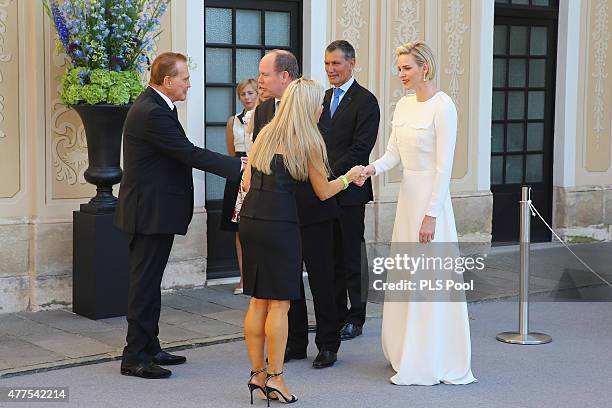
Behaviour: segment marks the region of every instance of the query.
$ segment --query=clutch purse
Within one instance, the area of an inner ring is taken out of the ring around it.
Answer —
[[[240,183],[235,204],[231,219],[231,222],[238,223],[240,219],[240,212],[244,198],[245,197],[247,193],[243,188],[243,184],[244,172],[243,174]]]

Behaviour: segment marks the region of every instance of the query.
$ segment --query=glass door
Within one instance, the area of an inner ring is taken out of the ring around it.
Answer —
[[[205,125],[205,144],[207,149],[227,154],[225,129],[228,118],[244,109],[235,93],[237,83],[244,79],[257,78],[259,61],[264,54],[274,49],[285,49],[293,52],[301,64],[301,36],[302,6],[301,1],[282,1],[210,0],[205,2]],[[207,269],[208,278],[239,276],[235,248],[234,233],[219,230],[225,180],[215,175],[206,173],[207,244],[208,248]]]
[[[517,242],[519,238],[519,203],[521,185],[532,186],[532,201],[546,220],[550,223],[552,210],[552,175],[557,25],[555,4],[547,0],[526,0],[497,0],[495,14],[493,64],[493,90],[491,136],[491,188],[493,195],[493,242]],[[533,221],[531,235],[532,241],[549,241],[552,237],[542,221]]]

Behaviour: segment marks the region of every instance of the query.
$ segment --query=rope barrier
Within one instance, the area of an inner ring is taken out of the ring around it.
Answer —
[[[612,283],[611,283],[604,278],[579,257],[568,245],[565,241],[560,238],[557,234],[551,227],[544,219],[533,204],[531,198],[531,187],[529,187],[528,194],[528,200],[526,201],[529,205],[533,217],[537,215],[540,219],[552,233],[572,254],[581,264],[602,281],[609,286],[612,287]],[[519,201],[522,203],[525,201]]]

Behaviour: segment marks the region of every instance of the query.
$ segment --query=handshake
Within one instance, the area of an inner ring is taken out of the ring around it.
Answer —
[[[346,175],[349,181],[360,187],[364,184],[367,179],[372,176],[376,173],[374,166],[371,163],[367,166],[357,165],[347,172]]]

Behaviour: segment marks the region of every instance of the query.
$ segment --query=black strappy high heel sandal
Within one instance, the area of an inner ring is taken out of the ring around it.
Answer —
[[[253,392],[256,390],[260,390],[262,394],[263,397],[266,397],[265,389],[259,385],[255,384],[251,382],[254,377],[258,374],[265,372],[266,372],[266,368],[256,371],[251,371],[250,374],[250,378],[247,385],[250,391],[251,403],[252,406],[253,402]]]
[[[251,404],[253,404],[253,393],[256,389],[257,390],[261,391],[260,397],[262,400],[266,399],[277,400],[278,398],[274,396],[272,397],[268,397],[265,391],[264,387],[261,386],[253,383],[251,383],[252,379],[258,374],[266,372],[266,368],[260,370],[256,371],[251,371],[250,374],[250,378],[248,384],[247,384],[250,391],[251,400]]]
[[[270,394],[273,393],[276,395],[278,400],[283,403],[294,403],[299,399],[295,395],[291,394],[291,399],[283,394],[281,391],[273,387],[267,385],[268,381],[273,377],[282,375],[283,373],[282,371],[279,373],[267,373],[266,381],[264,386],[266,395],[267,397],[268,407],[270,406],[269,401],[276,398],[270,398]]]

